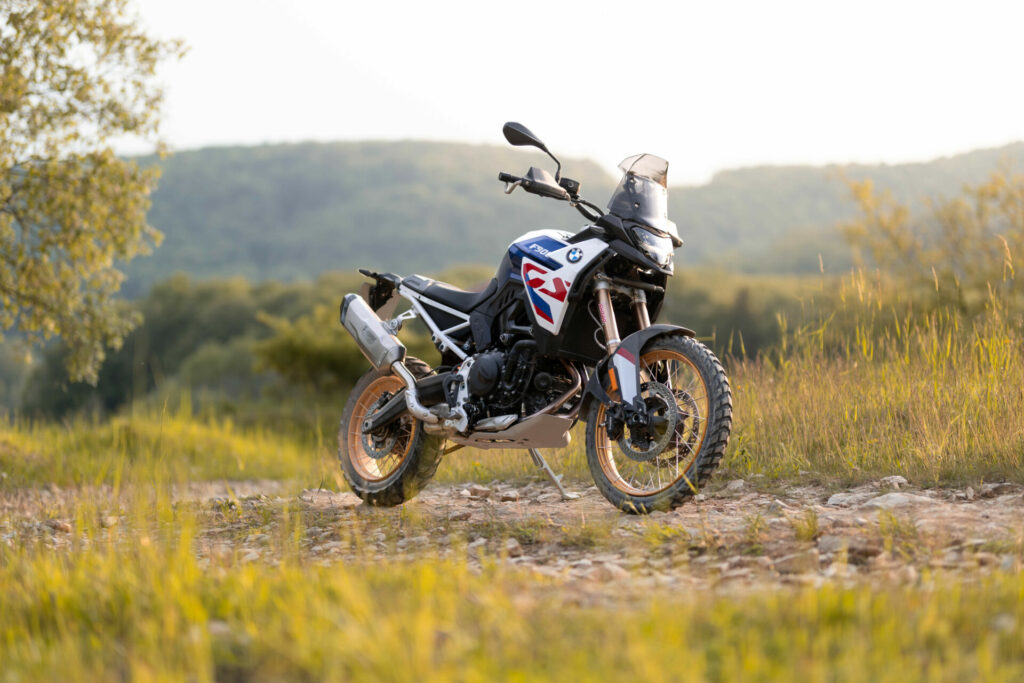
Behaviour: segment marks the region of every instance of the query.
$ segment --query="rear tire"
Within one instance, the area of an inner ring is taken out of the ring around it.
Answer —
[[[597,487],[609,502],[625,512],[641,514],[678,507],[692,497],[710,478],[724,455],[731,429],[732,409],[731,389],[721,363],[709,349],[695,339],[679,335],[657,337],[646,344],[640,355],[641,370],[648,366],[653,373],[676,367],[667,373],[667,382],[678,403],[681,417],[673,439],[662,453],[644,462],[629,458],[616,443],[610,440],[603,425],[606,407],[598,401],[594,401],[588,411],[586,438],[588,465]],[[689,382],[676,379],[684,371]]]
[[[361,428],[362,421],[373,405],[385,392],[393,394],[405,384],[396,376],[371,369],[358,380],[346,402],[339,430],[339,461],[343,475],[353,492],[369,505],[382,506],[396,506],[416,496],[433,476],[443,455],[445,438],[425,434],[422,422],[406,413],[395,426],[395,445],[384,455],[369,452],[364,444]],[[405,359],[406,366],[417,379],[430,375],[432,371],[429,365],[413,356]]]

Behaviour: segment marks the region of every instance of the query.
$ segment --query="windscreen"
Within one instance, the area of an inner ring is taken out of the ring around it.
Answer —
[[[609,212],[625,220],[632,220],[664,233],[675,242],[679,240],[676,225],[667,218],[667,181],[668,161],[649,154],[639,154],[627,158],[619,166],[624,174],[607,207]]]

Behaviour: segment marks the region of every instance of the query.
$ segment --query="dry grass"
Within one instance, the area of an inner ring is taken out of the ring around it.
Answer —
[[[247,562],[234,553],[198,560],[194,551],[201,521],[187,506],[171,506],[165,498],[139,495],[128,507],[121,525],[105,530],[94,522],[95,509],[84,503],[76,510],[72,547],[60,550],[26,536],[0,542],[0,659],[2,680],[427,680],[605,680],[612,670],[656,680],[904,680],[908,675],[933,680],[1019,680],[1024,671],[1024,575],[996,574],[965,586],[925,579],[918,585],[770,589],[733,595],[671,591],[614,591],[601,600],[582,600],[558,578],[539,577],[487,559],[477,572],[459,555],[408,562],[322,566],[300,550],[301,516],[284,517],[267,542],[274,563]]]

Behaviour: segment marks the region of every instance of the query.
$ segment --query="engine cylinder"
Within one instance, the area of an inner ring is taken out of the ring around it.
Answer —
[[[486,353],[476,356],[468,375],[468,389],[471,395],[482,397],[489,395],[497,386],[498,382],[501,377],[503,361],[503,354],[499,352]]]

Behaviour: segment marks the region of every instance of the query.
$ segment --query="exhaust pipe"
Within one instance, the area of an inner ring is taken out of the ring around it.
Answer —
[[[388,328],[362,297],[351,292],[343,298],[340,309],[340,322],[353,338],[362,353],[377,370],[385,374],[393,372],[406,384],[405,398],[407,409],[416,418],[431,424],[439,423],[439,418],[420,403],[417,392],[415,378],[404,364],[407,349]]]

